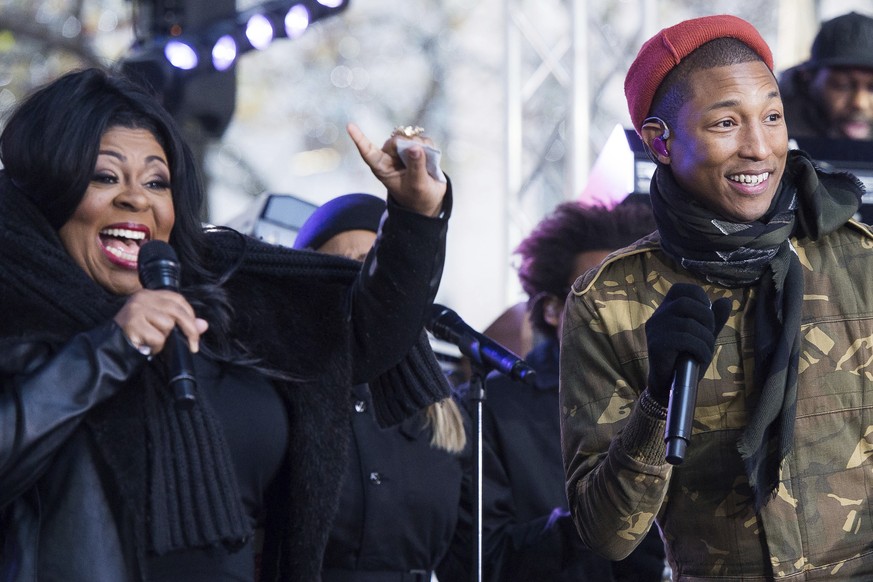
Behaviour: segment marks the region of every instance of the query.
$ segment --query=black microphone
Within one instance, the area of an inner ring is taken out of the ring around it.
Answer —
[[[699,367],[699,363],[686,354],[681,354],[677,359],[675,375],[670,391],[665,434],[666,452],[666,461],[673,465],[680,465],[684,460],[686,449],[691,437],[692,426],[696,404]]]
[[[180,286],[180,265],[174,249],[166,242],[154,240],[146,243],[140,248],[138,256],[138,269],[140,282],[145,289],[156,290],[164,289],[179,292]],[[187,340],[177,326],[167,338],[164,351],[168,358],[169,384],[174,394],[176,407],[189,409],[195,402],[196,381],[191,354]]]
[[[463,321],[457,313],[446,307],[435,303],[432,307],[431,315],[427,328],[434,336],[457,346],[463,354],[469,357],[476,363],[497,371],[512,378],[532,385],[535,380],[535,370],[522,359],[497,342],[476,331]]]

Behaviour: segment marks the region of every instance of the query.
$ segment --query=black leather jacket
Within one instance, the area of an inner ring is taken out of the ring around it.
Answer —
[[[0,577],[4,580],[127,580],[127,565],[134,557],[125,555],[123,544],[101,482],[98,460],[85,432],[78,429],[86,413],[96,405],[117,392],[146,359],[126,341],[119,327],[111,322],[94,330],[75,336],[52,357],[50,347],[40,343],[21,344],[15,351],[0,354],[0,370],[5,388],[0,394],[0,502],[4,543],[0,558]],[[68,540],[77,538],[83,540],[72,553]]]

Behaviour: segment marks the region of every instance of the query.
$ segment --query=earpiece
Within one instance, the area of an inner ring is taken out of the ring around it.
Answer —
[[[666,122],[660,118],[653,116],[644,120],[643,125],[652,124],[657,124],[663,131],[661,135],[653,139],[651,145],[651,149],[657,154],[664,157],[669,157],[669,151],[667,148],[666,142],[670,136],[670,129]]]

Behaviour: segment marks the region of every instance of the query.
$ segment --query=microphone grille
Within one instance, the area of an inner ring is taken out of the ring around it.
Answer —
[[[163,289],[178,290],[180,285],[180,265],[174,249],[166,242],[155,240],[145,243],[139,250],[137,265],[140,282],[144,288],[154,290]]]
[[[172,261],[178,263],[177,255],[173,247],[164,241],[157,240],[153,240],[146,243],[139,249],[138,260],[138,265],[144,265],[156,260]]]
[[[460,336],[460,327],[466,325],[457,313],[442,304],[433,303],[429,320],[426,324],[426,328],[437,338],[450,343],[456,342]]]

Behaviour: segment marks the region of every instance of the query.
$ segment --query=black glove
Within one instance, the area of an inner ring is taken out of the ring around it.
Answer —
[[[731,301],[725,298],[718,299],[712,305],[701,286],[684,283],[677,283],[671,287],[662,303],[645,324],[649,359],[648,389],[651,397],[663,406],[667,406],[677,358],[682,353],[687,354],[699,363],[699,380],[703,376],[713,357],[715,340],[725,323],[731,311]]]

